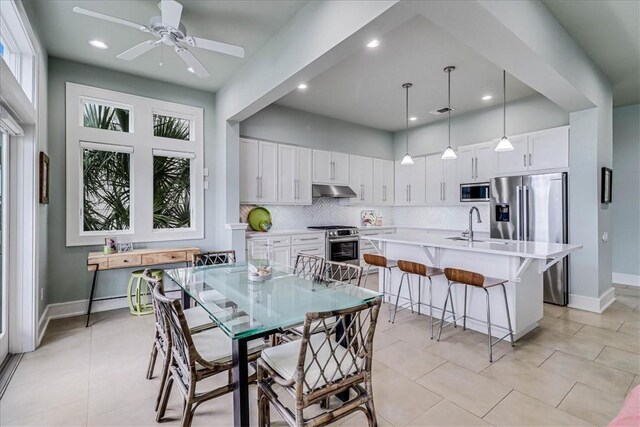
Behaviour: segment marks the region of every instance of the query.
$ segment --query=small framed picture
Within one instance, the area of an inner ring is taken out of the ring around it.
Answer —
[[[39,163],[39,203],[44,204],[49,204],[49,158],[44,152],[40,152]]]
[[[612,169],[604,167],[603,166],[601,176],[601,203],[608,204],[612,202]]]
[[[105,238],[104,253],[109,254],[118,252],[118,248],[117,239],[118,238],[112,237],[108,238]]]
[[[117,252],[130,252],[134,250],[133,243],[129,242],[120,242],[122,243],[117,243]]]

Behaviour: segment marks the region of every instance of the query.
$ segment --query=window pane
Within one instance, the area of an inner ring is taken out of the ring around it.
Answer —
[[[125,132],[129,132],[129,127],[130,111],[127,109],[93,103],[84,103],[83,120],[83,126],[86,127]]]
[[[126,230],[130,229],[130,153],[83,149],[83,179],[84,189],[83,212],[83,231],[105,231]]]
[[[172,157],[154,156],[154,214],[153,219],[154,229],[164,229],[191,228],[191,209],[190,194],[191,184],[191,159]]]
[[[162,115],[155,114],[153,115],[154,125],[154,136],[161,137],[183,140],[190,140],[190,120],[186,119]]]

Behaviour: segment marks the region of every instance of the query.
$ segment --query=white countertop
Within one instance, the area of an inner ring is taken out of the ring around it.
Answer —
[[[443,236],[429,234],[425,232],[415,231],[410,233],[406,232],[371,236],[363,236],[363,238],[375,241],[427,247],[431,247],[485,253],[537,259],[544,259],[562,257],[581,248],[583,245],[564,244],[541,242],[504,240],[494,239],[482,239],[471,244],[466,241],[451,240]]]
[[[319,233],[324,234],[324,230],[300,229],[285,229],[281,230],[271,230],[267,232],[260,232],[252,230],[246,232],[246,238],[265,237],[283,235],[311,234],[315,233]]]

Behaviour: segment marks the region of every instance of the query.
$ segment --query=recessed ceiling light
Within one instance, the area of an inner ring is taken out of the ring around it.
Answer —
[[[416,121],[417,119],[417,117],[413,116],[408,119],[411,121]]]
[[[195,71],[192,67],[188,67],[187,70],[188,71],[191,73],[195,73]]]
[[[89,43],[92,47],[100,49],[108,49],[109,47],[107,44],[101,41],[97,40],[90,40]]]
[[[375,47],[379,46],[380,42],[378,41],[380,40],[374,39],[367,44],[367,47],[371,48],[375,48]]]
[[[302,90],[307,89],[308,85],[307,87],[307,84],[303,83],[298,85],[298,89]]]
[[[486,95],[481,98],[483,101],[487,101],[491,99],[492,99],[492,95]]]

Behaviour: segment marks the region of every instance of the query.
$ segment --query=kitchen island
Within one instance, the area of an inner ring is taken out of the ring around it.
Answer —
[[[366,236],[378,249],[381,254],[392,260],[402,259],[421,263],[443,269],[448,267],[474,271],[490,277],[508,279],[506,289],[515,341],[535,328],[543,315],[543,275],[547,269],[581,247],[580,245],[491,239],[482,239],[471,242],[459,237],[447,237],[430,234],[419,230],[408,232],[370,236]],[[479,319],[486,319],[485,293],[478,289],[469,289],[467,315]],[[492,324],[504,328],[508,327],[502,292],[490,291]],[[446,294],[447,279],[442,275],[433,278],[433,300],[434,316],[440,317]],[[462,316],[464,288],[461,284],[452,288],[455,312]],[[396,295],[402,272],[394,268],[389,281],[391,294]],[[422,280],[422,300],[421,313],[428,313],[428,280]],[[466,327],[486,334],[487,329],[483,323],[468,319]],[[400,304],[406,304],[409,300],[408,287],[404,286],[400,298]],[[417,277],[411,280],[414,302],[417,302]],[[492,335],[502,337],[504,332],[493,327]],[[382,275],[379,276],[379,287],[382,292]]]

